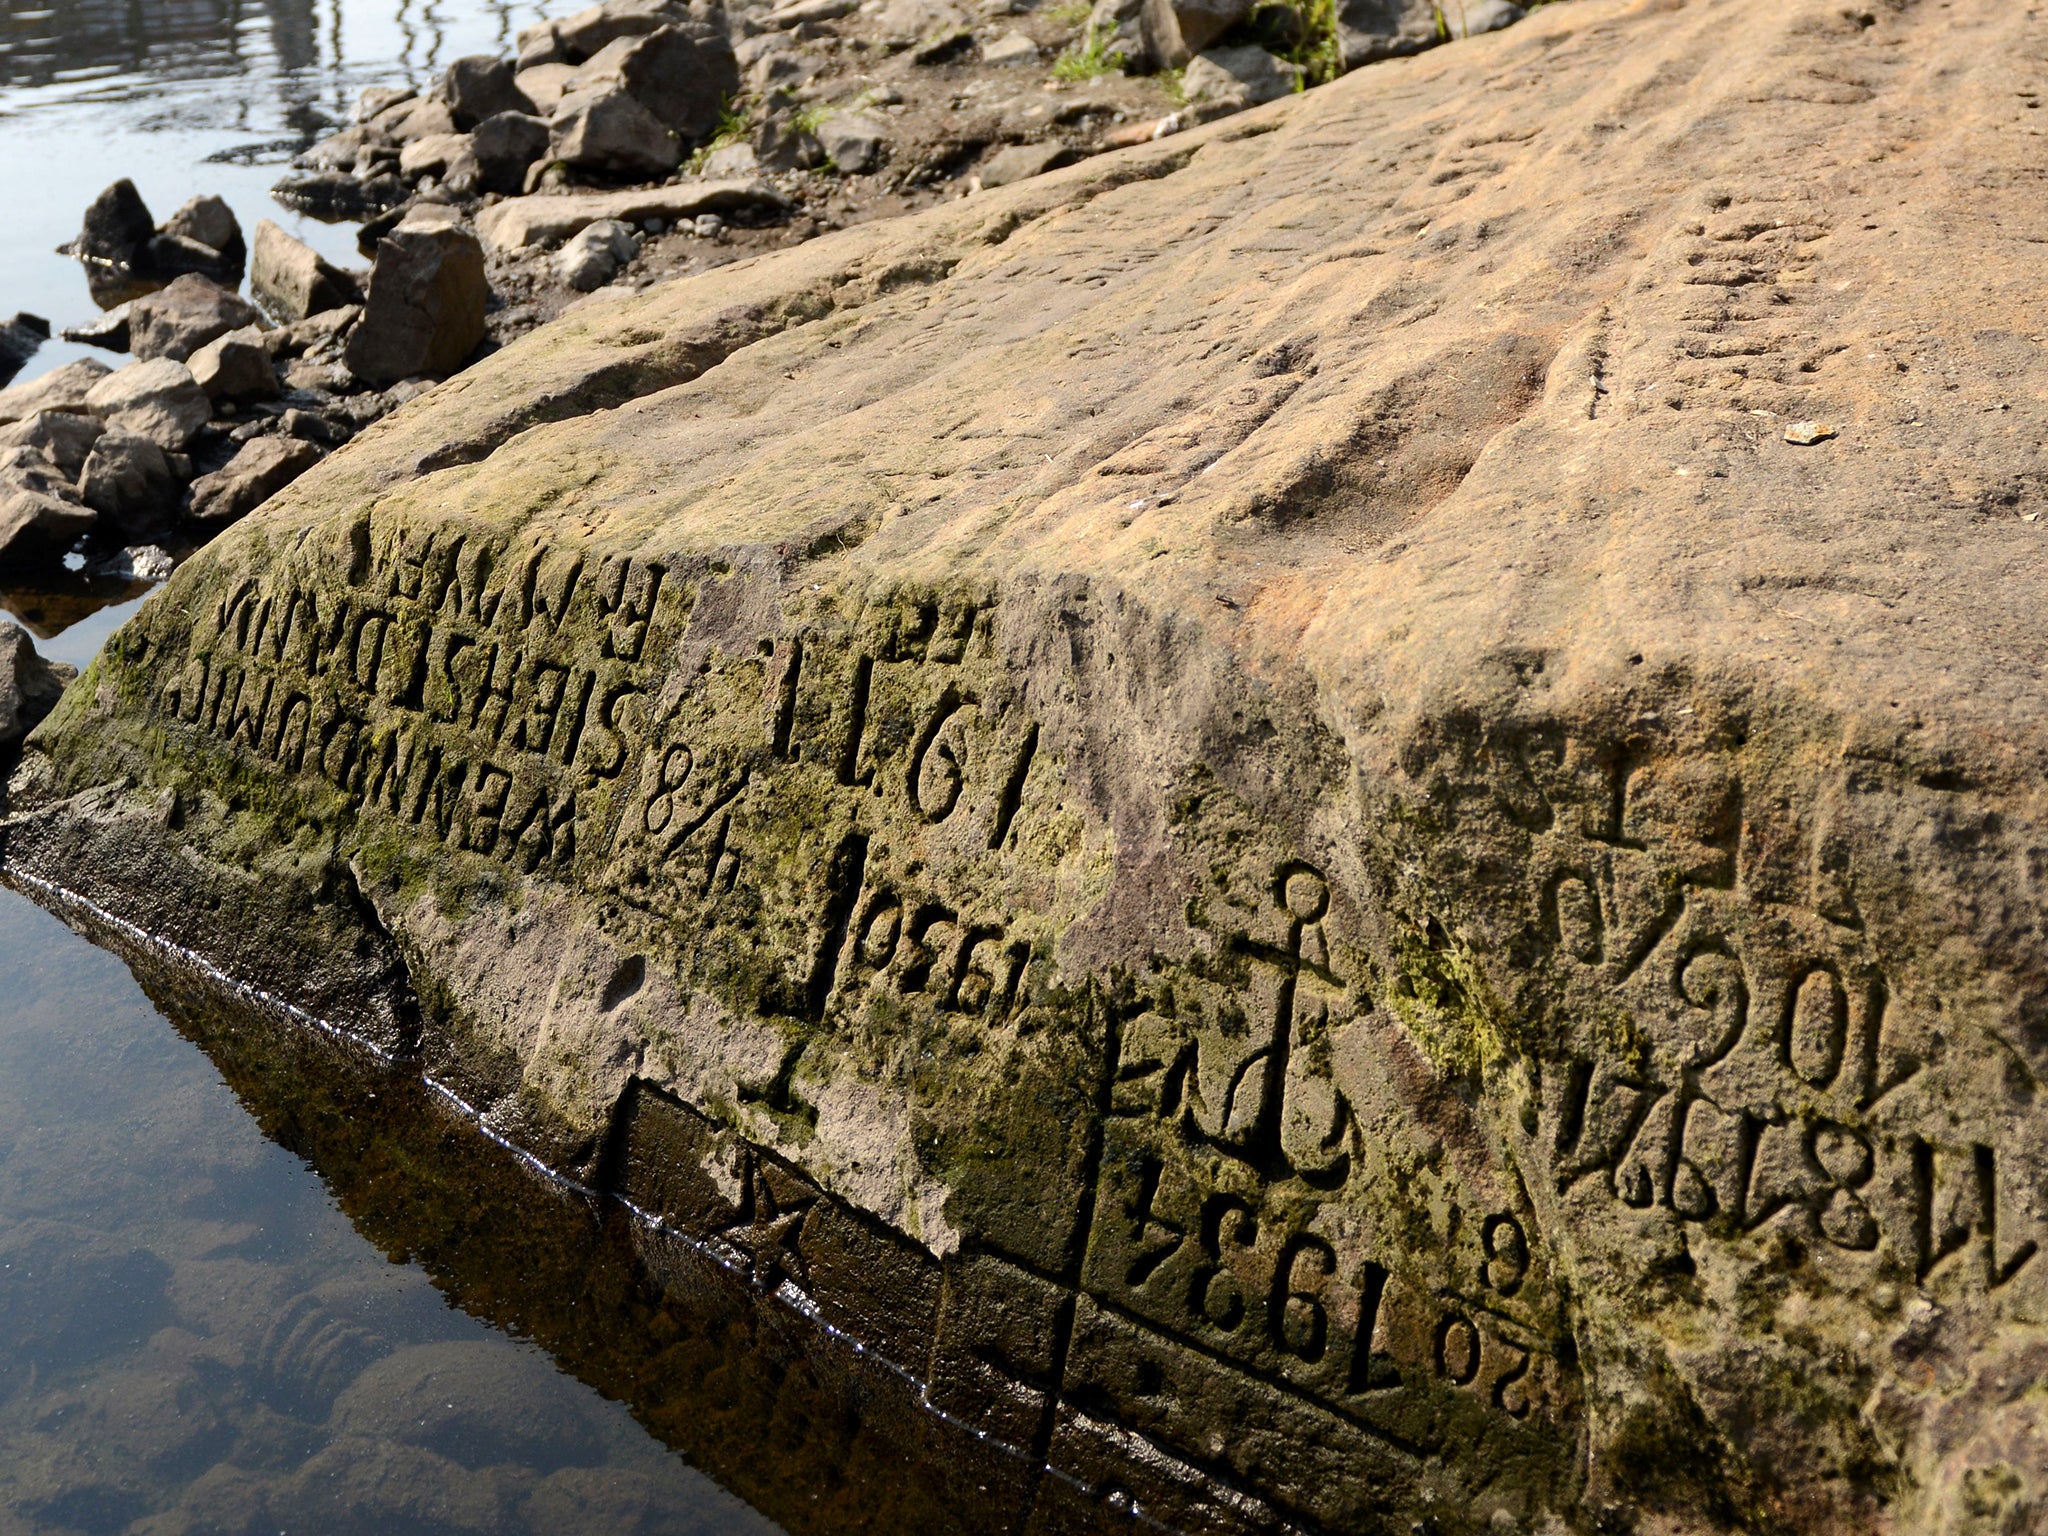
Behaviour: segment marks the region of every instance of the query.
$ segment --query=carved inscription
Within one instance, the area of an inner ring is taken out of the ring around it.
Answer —
[[[1538,732],[1523,751],[1532,789],[1519,815],[1536,824],[1529,916],[1566,998],[1590,1018],[1626,1009],[1629,1029],[1544,1070],[1543,1123],[1560,1192],[1595,1192],[1623,1207],[1662,1214],[1722,1241],[1782,1230],[1844,1257],[1891,1263],[1922,1284],[1951,1277],[1996,1291],[2036,1260],[2039,1234],[2015,1229],[1993,1134],[1932,1145],[1918,1129],[1916,1090],[1940,1046],[1873,957],[1856,910],[1832,802],[1815,811],[1811,880],[1785,879],[1763,859],[1772,835],[1750,825],[1734,761],[1711,753],[1685,758],[1613,751]]]

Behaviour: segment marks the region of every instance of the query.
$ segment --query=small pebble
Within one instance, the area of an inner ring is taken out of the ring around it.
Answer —
[[[1797,445],[1814,445],[1836,437],[1838,433],[1837,427],[1829,423],[1809,420],[1790,423],[1784,428],[1783,437],[1786,442]]]
[[[650,236],[658,236],[664,233],[667,226],[661,218],[649,218],[643,222],[642,227],[644,233]]]
[[[724,229],[724,221],[718,215],[708,213],[697,216],[693,223],[694,234],[699,238],[715,238]]]

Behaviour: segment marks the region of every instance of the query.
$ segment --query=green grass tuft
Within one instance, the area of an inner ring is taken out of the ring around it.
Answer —
[[[1052,66],[1051,75],[1057,81],[1076,83],[1123,70],[1125,60],[1121,51],[1109,46],[1091,26],[1079,43],[1062,53]]]

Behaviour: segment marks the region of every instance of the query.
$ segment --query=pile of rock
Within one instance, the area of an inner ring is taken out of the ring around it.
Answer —
[[[521,35],[518,62],[486,57],[461,58],[424,94],[390,91],[366,92],[356,123],[318,143],[301,158],[308,172],[281,185],[277,194],[290,204],[328,216],[367,216],[397,205],[418,191],[444,188],[457,197],[529,192],[549,177],[648,181],[675,174],[689,151],[712,137],[725,104],[739,93],[739,71],[722,12],[697,12],[666,0],[611,0],[563,21],[548,22]]]
[[[107,188],[87,209],[81,234],[68,249],[86,265],[96,297],[122,297],[186,273],[197,273],[231,287],[240,282],[247,253],[236,216],[221,197],[204,195],[192,198],[160,225],[131,181],[124,178]]]

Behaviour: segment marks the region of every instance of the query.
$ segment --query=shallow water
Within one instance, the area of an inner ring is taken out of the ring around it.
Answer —
[[[209,1036],[155,1007],[126,965],[13,892],[0,887],[0,1531],[762,1532],[778,1529],[651,1435],[600,1373],[570,1374],[493,1295],[517,1287],[518,1245],[457,1275],[415,1258],[416,1237],[447,1225],[406,1180],[372,1179],[374,1138],[335,1162],[333,1137],[303,1136],[289,1070],[270,1109],[222,1074],[239,1034]],[[346,116],[363,86],[422,81],[454,56],[501,50],[543,7],[482,1],[0,0],[0,316],[25,308],[63,327],[96,313],[81,269],[53,249],[75,233],[86,202],[116,177],[133,177],[159,219],[197,192],[226,195],[248,231],[266,216],[353,265],[353,227],[309,224],[267,197],[292,151]],[[70,575],[29,579],[0,567],[0,607],[34,633],[44,656],[82,666],[147,596],[144,585]],[[326,1112],[370,1134],[375,1082]],[[21,371],[24,380],[90,349],[55,341]]]
[[[750,1533],[776,1529],[653,1439],[623,1407],[565,1374],[543,1350],[460,1311],[417,1262],[394,1262],[365,1237],[309,1165],[268,1137],[207,1055],[151,1005],[126,967],[11,891],[0,890],[0,1504],[34,1530],[660,1531]]]
[[[267,195],[294,151],[348,118],[359,92],[368,85],[422,84],[453,58],[477,52],[509,53],[516,32],[543,14],[575,7],[524,0],[10,0],[0,0],[0,298],[0,318],[19,309],[42,315],[59,329],[97,314],[80,267],[54,250],[77,234],[84,208],[100,189],[122,176],[131,177],[160,221],[193,194],[212,193],[227,197],[248,233],[258,218],[269,217],[346,265],[361,266],[352,225],[323,225],[286,211]],[[23,380],[91,349],[53,340],[22,371]]]

